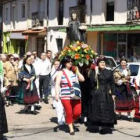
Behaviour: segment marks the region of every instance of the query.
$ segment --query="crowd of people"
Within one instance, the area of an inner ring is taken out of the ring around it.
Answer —
[[[4,133],[8,132],[7,126],[5,110],[4,106],[6,105],[7,107],[16,103],[24,105],[24,113],[29,114],[37,115],[36,109],[39,108],[40,110],[42,101],[47,104],[49,103],[48,95],[51,93],[53,101],[52,106],[56,110],[58,125],[62,126],[63,125],[67,124],[69,128],[70,135],[75,135],[75,129],[74,122],[78,120],[82,116],[84,116],[84,121],[87,122],[94,126],[98,126],[99,132],[101,134],[105,133],[105,130],[109,128],[112,134],[112,129],[117,122],[117,119],[122,119],[122,113],[126,111],[128,115],[127,117],[128,121],[133,121],[131,114],[132,110],[135,110],[135,117],[140,119],[140,110],[139,95],[134,97],[130,87],[130,78],[131,74],[129,69],[127,66],[127,60],[123,58],[120,61],[120,66],[113,71],[106,68],[106,60],[104,56],[101,56],[89,66],[89,69],[85,69],[85,71],[81,71],[81,69],[76,66],[72,66],[73,59],[69,56],[65,56],[62,61],[59,60],[57,55],[53,60],[52,57],[52,53],[49,49],[47,52],[43,52],[39,58],[36,51],[32,52],[27,52],[24,58],[21,60],[17,54],[12,54],[8,55],[4,54],[1,54],[0,67],[0,82],[1,86],[0,103],[0,121],[0,138],[2,138]],[[72,88],[75,83],[81,85],[81,100],[79,97],[78,99],[72,98],[71,94],[74,92],[74,88]],[[117,118],[116,112],[118,112],[118,116]],[[87,84],[84,87],[83,84]]]

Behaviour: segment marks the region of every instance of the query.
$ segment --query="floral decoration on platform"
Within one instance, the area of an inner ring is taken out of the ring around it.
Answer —
[[[84,65],[89,65],[97,55],[96,51],[95,53],[94,51],[90,46],[84,43],[82,43],[78,41],[76,42],[71,44],[65,47],[64,48],[61,52],[60,56],[59,57],[61,61],[65,55],[70,56],[72,56],[70,57],[74,60],[73,64],[76,66],[80,65],[78,66],[82,67]]]

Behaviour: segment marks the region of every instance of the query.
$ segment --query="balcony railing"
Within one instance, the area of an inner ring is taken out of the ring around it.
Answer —
[[[140,0],[127,0],[127,20],[130,21],[135,20],[139,20],[140,18]]]
[[[34,27],[43,26],[44,12],[36,12],[32,13],[32,27]]]
[[[69,8],[70,16],[72,12],[75,11],[77,13],[79,21],[82,23],[86,23],[86,6],[84,5],[79,6],[71,7]]]

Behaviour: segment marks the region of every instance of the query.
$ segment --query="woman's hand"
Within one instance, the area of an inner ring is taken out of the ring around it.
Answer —
[[[129,82],[131,78],[130,77],[130,76],[127,76],[126,78]]]
[[[76,73],[77,68],[78,67],[73,65],[71,68],[74,74],[75,73]]]
[[[116,96],[114,95],[112,95],[113,102],[114,101],[115,101]]]
[[[30,78],[30,81],[32,81],[36,78],[34,76]]]
[[[78,80],[81,82],[85,81],[85,80],[84,76],[80,73],[78,66],[76,70],[76,75],[78,76]]]
[[[30,82],[30,79],[24,78],[23,80],[27,82]]]
[[[123,83],[129,83],[129,80],[125,79],[123,79]]]
[[[76,67],[76,73],[77,75],[81,72],[79,72],[79,69],[80,68]]]
[[[28,79],[25,81],[29,82],[32,80]]]
[[[91,64],[91,70],[95,70],[95,68],[98,67],[94,64]]]
[[[78,28],[81,30],[86,30],[87,28],[87,26],[83,26],[85,25],[81,26]]]

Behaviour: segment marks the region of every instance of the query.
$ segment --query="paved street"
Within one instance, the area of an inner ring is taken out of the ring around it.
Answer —
[[[100,140],[106,140],[104,139],[113,140],[125,140],[123,139],[131,140],[140,139],[140,123],[124,121],[118,121],[118,125],[115,126],[115,131],[114,129],[113,134],[101,135],[95,132],[94,132],[93,128],[89,128],[89,131],[87,131],[85,125],[81,124],[76,124],[76,127],[80,130],[73,136],[69,135],[67,127],[64,130],[63,128],[60,130],[55,128],[57,127],[55,114],[55,110],[53,110],[51,105],[51,101],[50,99],[50,104],[46,105],[47,104],[42,104],[42,109],[40,110],[38,115],[34,115],[24,114],[22,112],[23,106],[16,105],[12,106],[6,108],[8,122],[9,128],[9,133],[5,135],[7,136],[8,140],[42,140],[73,140],[93,140],[91,139]],[[58,130],[57,131],[57,132],[54,131]]]

